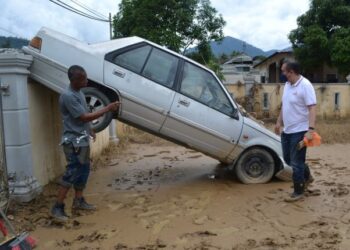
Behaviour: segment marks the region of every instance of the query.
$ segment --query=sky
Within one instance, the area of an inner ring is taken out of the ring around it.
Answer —
[[[224,35],[234,37],[245,41],[250,44],[266,51],[273,49],[283,49],[290,46],[288,35],[291,30],[297,27],[296,18],[307,11],[309,7],[309,0],[211,0],[212,6],[222,15],[226,22],[224,29]],[[48,0],[0,0],[0,36],[15,36],[29,39],[33,37],[40,28],[44,26],[57,30],[83,41],[91,43],[109,40],[109,24],[106,22],[102,22],[89,19],[76,14],[56,5]],[[111,11],[112,15],[118,12],[120,0],[59,0],[82,10],[79,6],[75,5],[74,2],[82,3],[87,6],[107,17]]]

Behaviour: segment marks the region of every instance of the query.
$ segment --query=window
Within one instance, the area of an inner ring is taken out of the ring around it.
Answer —
[[[340,97],[340,93],[338,92],[336,92],[335,95],[334,103],[335,105],[335,110],[339,110],[340,104],[340,99],[339,101]]]
[[[118,55],[113,59],[113,63],[137,73],[140,73],[147,58],[151,49],[151,46],[147,45],[141,47],[130,50],[124,53]]]
[[[269,108],[269,98],[268,93],[263,93],[263,108],[264,110],[268,110]]]
[[[233,112],[233,108],[229,100],[224,91],[221,87],[219,83],[210,73],[198,67],[186,62],[184,66],[183,78],[181,84],[180,92],[185,95],[221,112],[230,116]]]
[[[165,86],[169,87],[173,86],[176,74],[178,62],[178,58],[172,55],[158,49],[153,48],[152,52],[150,56],[142,73],[142,75],[148,78]]]

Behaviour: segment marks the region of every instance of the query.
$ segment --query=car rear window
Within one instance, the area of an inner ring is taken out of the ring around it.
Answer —
[[[113,62],[118,65],[125,68],[137,73],[141,73],[141,71],[143,67],[151,49],[151,46],[147,45],[145,46],[130,50],[121,54],[117,56],[113,59]]]

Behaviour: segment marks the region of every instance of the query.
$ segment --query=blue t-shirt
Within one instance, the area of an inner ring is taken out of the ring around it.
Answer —
[[[63,93],[61,95],[59,99],[59,105],[63,120],[63,127],[62,144],[71,143],[75,146],[89,146],[90,124],[91,123],[82,121],[78,118],[82,115],[89,112],[83,93],[80,91],[76,91],[70,87]]]

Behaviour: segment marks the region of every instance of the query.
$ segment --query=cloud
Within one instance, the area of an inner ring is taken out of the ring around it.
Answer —
[[[259,0],[247,0],[243,1],[237,0],[212,0],[212,4],[223,16],[227,23],[224,29],[225,35],[233,36],[265,50],[276,49],[281,49],[290,46],[288,35],[291,30],[297,27],[296,18],[307,11],[309,7],[309,1],[303,0],[293,0],[293,2],[286,0],[267,0],[263,1]]]
[[[39,29],[43,26],[58,30],[76,38],[89,42],[105,41],[109,39],[109,24],[105,22],[94,21],[71,12],[47,0],[30,0],[32,1],[14,0],[9,1],[1,0],[2,9],[0,17],[0,28],[2,28],[12,32],[12,34],[0,29],[0,35],[11,35],[16,34],[20,37],[23,37],[29,39],[34,36]],[[108,17],[109,12],[115,13],[118,9],[119,0],[102,0],[104,1],[89,0],[81,1],[84,5],[92,7],[96,11]],[[73,5],[73,3],[65,0],[68,4]]]
[[[265,50],[276,49],[282,49],[289,46],[288,33],[293,29],[297,27],[296,22],[296,18],[307,11],[310,2],[306,0],[267,0],[263,1],[259,0],[211,0],[212,4],[223,16],[227,23],[224,29],[225,36],[230,36],[238,38]],[[0,0],[1,4],[0,27],[0,35],[14,35],[3,30],[5,29],[21,37],[29,39],[34,36],[39,29],[43,26],[58,30],[76,38],[90,43],[109,40],[109,24],[88,19],[64,9],[47,0],[33,0],[29,1],[17,0],[5,1],[7,0]],[[110,13],[115,14],[118,10],[118,6],[121,0],[78,0],[81,2],[106,16]],[[66,3],[72,4],[72,1],[65,0]]]

